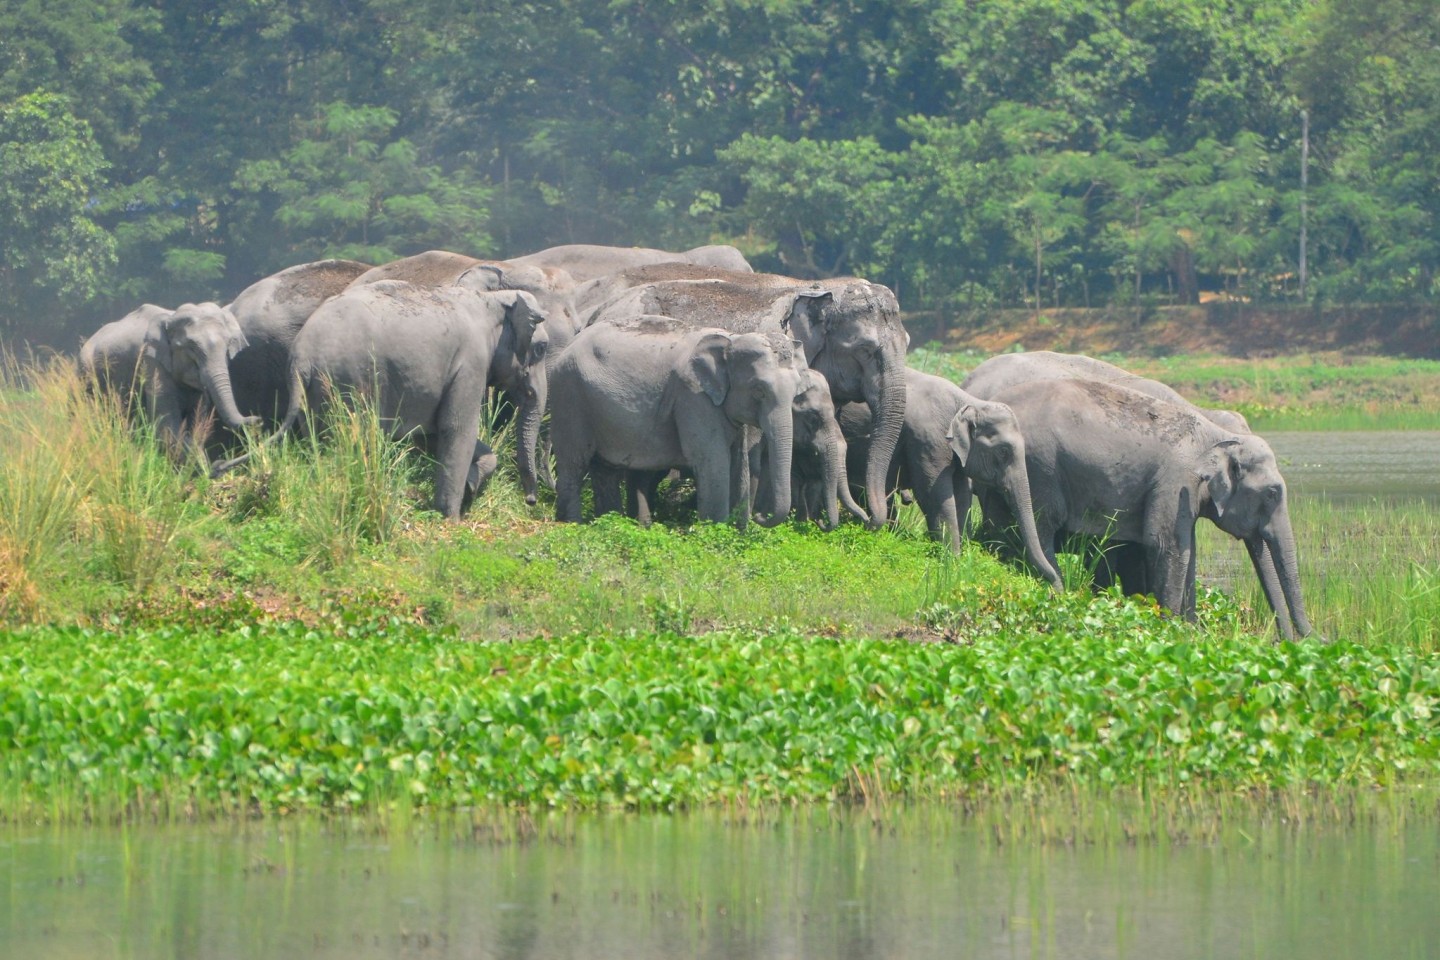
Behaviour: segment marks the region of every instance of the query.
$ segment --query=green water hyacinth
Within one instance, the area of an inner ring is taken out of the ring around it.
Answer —
[[[808,637],[789,632],[586,636],[501,644],[467,642],[411,625],[262,625],[205,633],[172,628],[118,632],[43,628],[0,634],[0,808],[7,816],[121,816],[138,805],[214,812],[361,809],[403,798],[433,806],[513,805],[660,809],[712,803],[966,796],[1025,783],[1128,784],[1160,789],[1227,791],[1320,784],[1367,786],[1435,777],[1440,664],[1434,655],[1350,644],[1278,645],[1251,639],[1212,641],[1136,602],[1112,599],[1082,608],[1077,600],[1001,632],[939,606],[928,614],[964,634],[960,642],[931,644]]]

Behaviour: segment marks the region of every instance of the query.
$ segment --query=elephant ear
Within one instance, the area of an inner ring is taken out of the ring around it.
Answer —
[[[482,292],[493,292],[505,289],[503,268],[498,265],[486,263],[477,265],[466,270],[456,278],[455,284],[471,290]]]
[[[1226,439],[1215,444],[1207,453],[1201,465],[1196,471],[1196,475],[1205,485],[1217,518],[1223,515],[1238,482],[1238,464],[1236,456],[1240,442],[1234,439]]]
[[[226,315],[227,325],[232,332],[227,339],[227,359],[233,359],[241,351],[248,347],[248,340],[236,317],[226,309]]]
[[[729,392],[728,356],[732,339],[724,333],[706,333],[696,344],[694,349],[680,371],[680,379],[691,391],[704,392],[714,405],[721,406]]]
[[[978,417],[978,409],[972,404],[966,404],[958,411],[949,424],[946,438],[961,470],[964,470],[969,457],[973,435]]]
[[[168,311],[152,318],[148,323],[144,339],[143,354],[167,372],[172,369],[173,364],[170,340],[171,321],[174,316],[174,311]]]
[[[803,317],[806,322],[801,326],[808,330],[817,320],[821,319],[821,309],[834,298],[832,292],[818,288],[802,291],[794,295],[781,321],[781,332],[793,337],[797,334],[795,319]]]

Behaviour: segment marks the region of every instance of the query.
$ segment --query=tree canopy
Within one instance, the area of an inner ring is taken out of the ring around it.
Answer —
[[[590,242],[682,248],[708,242],[734,242],[761,268],[807,276],[859,273],[895,287],[907,309],[1193,301],[1207,290],[1255,300],[1296,300],[1302,210],[1307,239],[1307,300],[1433,301],[1440,264],[1440,5],[1430,0],[655,0],[481,0],[257,0],[244,4],[139,0],[15,0],[0,14],[0,332],[94,325],[139,303],[228,298],[263,274],[325,255],[380,261],[438,246],[488,258],[514,256],[556,243]],[[1302,129],[1310,135],[1302,198]]]

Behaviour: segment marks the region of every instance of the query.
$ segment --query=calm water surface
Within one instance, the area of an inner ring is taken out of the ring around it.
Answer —
[[[1387,431],[1383,432],[1269,432],[1262,434],[1275,452],[1292,496],[1321,496],[1338,501],[1395,498],[1424,499],[1440,504],[1440,431]]]
[[[0,956],[35,958],[429,957],[538,958],[820,957],[827,958],[974,957],[1152,958],[1433,957],[1440,895],[1440,839],[1434,826],[1308,832],[1255,825],[1213,845],[999,845],[989,829],[963,821],[950,809],[922,808],[889,816],[881,829],[864,817],[805,812],[783,815],[762,826],[737,824],[713,815],[589,817],[542,824],[536,840],[494,845],[444,828],[394,839],[312,823],[151,831],[74,830],[0,834],[0,877],[8,878],[0,918]]]

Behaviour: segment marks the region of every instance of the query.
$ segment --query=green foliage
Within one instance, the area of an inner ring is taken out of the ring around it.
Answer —
[[[1278,646],[1242,639],[1207,641],[1133,603],[993,596],[972,589],[936,608],[982,626],[959,643],[919,644],[814,638],[789,633],[593,635],[500,644],[464,642],[404,623],[337,618],[319,625],[261,624],[224,629],[38,630],[0,635],[0,734],[10,747],[0,759],[10,812],[69,798],[78,813],[110,810],[124,798],[232,811],[360,807],[400,796],[440,806],[486,804],[661,808],[720,801],[859,799],[863,791],[918,797],[953,794],[1033,781],[1230,790],[1321,784],[1373,785],[1434,776],[1440,671],[1430,657],[1347,644]]]
[[[267,230],[266,217],[279,227],[284,245],[271,254],[274,268],[326,257],[343,257],[380,264],[427,248],[444,247],[476,253],[491,246],[484,229],[489,192],[463,169],[446,173],[437,166],[424,164],[413,141],[393,134],[399,117],[387,107],[353,107],[340,101],[324,106],[322,118],[311,126],[310,135],[277,159],[248,162],[238,170],[235,187],[249,198],[241,203],[255,209],[256,230]]]
[[[41,313],[56,299],[67,296],[83,300],[97,293],[114,261],[114,238],[89,217],[88,207],[103,182],[102,174],[108,165],[86,122],[75,117],[65,97],[37,92],[0,105],[0,234],[7,238],[0,250],[0,326],[15,328],[30,312]]]

